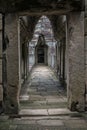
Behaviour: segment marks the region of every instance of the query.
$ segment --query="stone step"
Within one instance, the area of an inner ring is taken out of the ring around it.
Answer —
[[[69,110],[65,108],[60,108],[62,109],[24,109],[20,110],[19,115],[22,116],[54,116],[63,115],[67,115],[78,114],[78,112],[72,112]]]

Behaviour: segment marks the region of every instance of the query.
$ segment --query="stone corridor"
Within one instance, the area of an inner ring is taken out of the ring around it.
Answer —
[[[28,110],[29,113],[29,109],[45,109],[45,114],[49,109],[56,108],[65,108],[67,107],[67,103],[66,90],[61,85],[58,80],[55,74],[51,68],[47,66],[42,65],[38,65],[34,67],[26,83],[27,84],[23,86],[21,90],[20,101],[21,106],[21,110],[22,114],[23,112],[27,114],[28,114],[27,111]],[[26,108],[27,110],[25,110]]]
[[[24,0],[1,0],[0,3],[0,130],[87,130],[87,0]],[[40,63],[46,64],[42,66]],[[63,83],[65,86],[64,88]]]
[[[19,115],[11,115],[7,116],[3,114],[1,115],[0,116],[0,130],[87,130],[87,115],[86,111],[85,113],[72,112],[66,108],[67,106],[67,102],[66,91],[60,84],[54,72],[47,66],[40,65],[36,66],[32,69],[31,74],[28,78],[26,83],[22,86],[20,97],[20,110]]]

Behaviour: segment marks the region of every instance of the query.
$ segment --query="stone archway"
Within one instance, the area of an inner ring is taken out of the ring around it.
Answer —
[[[68,61],[67,67],[68,71],[67,72],[67,81],[68,87],[67,85],[68,97],[68,106],[70,110],[74,110],[83,111],[85,110],[85,96],[84,98],[85,90],[85,78],[84,59],[84,13],[82,12],[77,12],[75,13],[70,13],[67,18],[68,22],[67,27],[67,37],[66,35],[67,43],[67,63]],[[9,113],[18,113],[19,105],[19,92],[20,88],[19,66],[18,45],[18,29],[17,31],[18,23],[18,17],[13,17],[14,19],[12,20],[12,16],[8,17],[8,22],[10,18],[12,21],[10,22],[13,24],[6,23],[6,33],[8,33],[9,42],[9,46],[7,52],[8,53],[7,56],[8,60],[7,61],[7,72],[8,70],[7,77],[8,85],[7,92],[7,96],[5,104],[6,112]],[[14,54],[14,48],[16,52]],[[13,62],[15,63],[13,67]],[[14,33],[15,35],[15,40],[14,37]],[[14,30],[12,29],[15,28]],[[13,74],[14,71],[14,76]],[[78,49],[79,47],[79,51]],[[15,44],[12,44],[13,43]]]
[[[36,7],[33,3],[33,9],[34,9],[36,9],[37,12],[37,14],[36,14],[34,10],[33,14],[34,16],[34,14],[37,15],[38,14],[41,15],[42,13],[45,14],[49,14],[51,7],[51,14],[55,14],[54,8],[57,9],[57,13],[60,14],[66,13],[67,11],[67,25],[66,29],[67,35],[66,34],[67,54],[67,76],[68,102],[68,106],[70,110],[84,111],[85,109],[85,76],[84,51],[84,10],[82,13],[83,7],[82,9],[81,1],[72,1],[70,3],[66,1],[65,5],[63,0],[63,4],[59,3],[62,1],[60,1],[56,6],[56,0],[55,2],[50,4],[48,3],[48,11],[46,10],[47,6],[46,5],[46,0],[45,2],[45,6],[41,10],[40,14],[38,10],[39,10],[37,6],[37,9],[34,7]],[[7,88],[7,95],[5,103],[5,107],[6,113],[12,113],[10,114],[17,113],[18,113],[19,105],[19,101],[20,81],[20,67],[19,63],[20,59],[19,56],[20,56],[19,52],[20,46],[18,43],[18,34],[19,36],[18,27],[18,16],[16,13],[16,9],[15,7],[19,7],[20,4],[19,3],[21,2],[13,4],[10,0],[10,5],[13,5],[14,8],[11,7],[13,6],[8,6],[10,7],[8,13],[12,11],[13,12],[15,12],[9,16],[8,14],[6,17],[7,19],[5,24],[6,30],[7,35],[8,33],[9,42],[9,46],[7,50],[7,83],[8,81]],[[8,4],[2,2],[1,5],[0,9],[2,13],[6,13]],[[0,69],[1,67],[0,75],[3,75],[2,74],[2,46],[0,46],[1,47],[0,50]],[[32,16],[31,9],[32,9],[31,4],[28,4],[27,9],[30,9],[29,15],[30,13]],[[2,24],[1,26],[1,30],[0,39],[2,43]],[[1,76],[0,83],[1,81],[0,86],[2,86],[2,76]],[[40,1],[39,5],[43,5],[44,4]],[[61,13],[60,5],[61,4],[61,8],[63,9]],[[56,25],[57,26],[53,25],[54,27],[59,26],[56,24]],[[25,7],[22,11],[25,10],[26,6]],[[19,9],[18,11],[19,13],[20,8],[16,8]],[[21,3],[23,7],[25,6]],[[75,7],[75,2],[76,2],[76,6]],[[36,1],[36,5],[38,4]],[[27,4],[28,3],[24,4],[27,5]],[[17,6],[14,5],[18,4],[17,5]],[[3,7],[4,9],[1,8]],[[64,9],[62,8],[65,7]],[[69,8],[72,7],[71,9]],[[6,6],[6,10],[5,8]]]
[[[38,39],[38,42],[35,48],[35,63],[38,64],[43,64],[47,65],[48,63],[48,55],[47,57],[48,51],[48,46],[46,45],[44,36],[41,34]]]

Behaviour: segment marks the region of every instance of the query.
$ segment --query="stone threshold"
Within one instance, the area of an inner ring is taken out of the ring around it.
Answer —
[[[75,111],[73,112],[65,108],[58,108],[56,109],[24,109],[20,110],[19,114],[17,114],[5,115],[4,113],[0,115],[0,119],[3,118],[1,119],[6,118],[6,119],[9,118],[33,118],[33,117],[37,119],[38,118],[42,118],[42,117],[46,118],[55,117],[62,117],[60,118],[68,116],[69,117],[77,117],[75,118],[79,117],[83,117],[87,118],[87,111],[83,112],[77,112]]]
[[[60,108],[62,109],[58,108],[60,109],[56,108],[58,109],[24,109],[20,110],[19,115],[19,116],[23,117],[21,116],[57,116],[60,115],[58,116],[62,115],[61,116],[74,114],[78,114],[78,112],[72,112],[69,110],[65,108]]]

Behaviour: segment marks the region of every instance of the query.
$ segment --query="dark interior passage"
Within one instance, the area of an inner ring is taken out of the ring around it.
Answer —
[[[44,48],[40,48],[37,50],[38,54],[38,63],[44,63]]]

